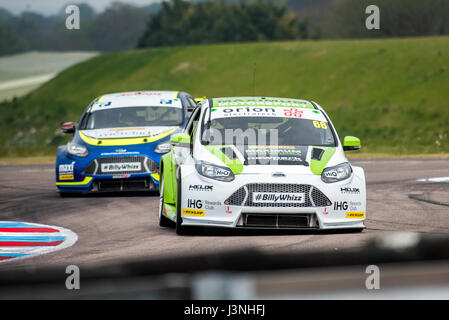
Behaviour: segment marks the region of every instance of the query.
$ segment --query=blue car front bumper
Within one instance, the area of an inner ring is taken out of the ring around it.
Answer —
[[[56,185],[59,192],[90,192],[113,191],[151,191],[159,189],[159,165],[161,154],[155,153],[152,145],[127,146],[123,148],[113,147],[98,147],[90,148],[88,156],[83,158],[74,156],[68,153],[65,146],[59,147],[56,164]]]

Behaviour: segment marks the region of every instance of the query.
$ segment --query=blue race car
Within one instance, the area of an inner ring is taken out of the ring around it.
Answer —
[[[169,151],[171,146],[170,139],[171,135],[182,131],[188,120],[190,113],[197,104],[192,96],[184,92],[166,91],[139,91],[109,94],[103,95],[92,102],[82,116],[77,126],[72,122],[65,122],[61,128],[64,133],[74,133],[73,137],[66,145],[58,147],[56,162],[56,185],[61,196],[71,193],[113,191],[151,191],[159,189],[159,165],[161,156]]]

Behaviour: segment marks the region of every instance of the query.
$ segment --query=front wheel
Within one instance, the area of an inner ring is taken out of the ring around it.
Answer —
[[[164,205],[164,181],[163,176],[161,171],[160,182],[160,186],[159,190],[160,194],[159,211],[159,225],[162,227],[173,227],[173,222],[165,216],[163,215]]]

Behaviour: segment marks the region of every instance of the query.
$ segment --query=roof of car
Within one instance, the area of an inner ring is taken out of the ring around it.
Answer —
[[[91,106],[91,111],[108,108],[128,107],[147,106],[164,106],[168,107],[171,106],[181,108],[182,106],[181,99],[178,98],[179,91],[132,91],[128,92],[123,92],[107,94],[101,96],[94,101]]]
[[[286,98],[270,97],[224,97],[220,98],[212,98],[212,107],[232,107],[239,106],[272,107],[297,107],[301,108],[316,109],[312,102],[306,100]]]

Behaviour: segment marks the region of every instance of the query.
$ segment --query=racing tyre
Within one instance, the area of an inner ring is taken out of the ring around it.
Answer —
[[[164,181],[163,176],[161,171],[160,182],[160,186],[159,190],[160,194],[159,213],[159,225],[162,227],[173,227],[174,225],[174,223],[169,219],[165,216],[163,215],[164,191]]]

